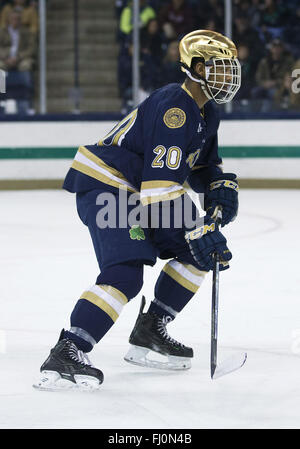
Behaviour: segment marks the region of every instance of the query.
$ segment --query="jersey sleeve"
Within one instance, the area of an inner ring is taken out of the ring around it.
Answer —
[[[144,153],[144,164],[141,187],[141,201],[144,206],[151,203],[175,199],[184,194],[185,190],[182,186],[188,174],[188,170],[186,162],[186,150],[188,146],[189,140],[190,127],[188,123],[188,111],[178,107],[162,107],[156,116],[153,124],[146,135]],[[143,126],[147,126],[147,121],[145,121]]]
[[[222,160],[218,153],[218,135],[216,134],[208,139],[205,145],[201,156],[195,165],[192,169],[192,171],[188,177],[187,180],[188,185],[197,193],[204,193],[211,181],[214,177],[222,172]]]

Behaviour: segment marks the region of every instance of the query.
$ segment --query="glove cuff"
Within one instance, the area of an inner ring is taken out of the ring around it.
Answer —
[[[226,173],[221,175],[214,178],[211,182],[209,186],[209,191],[216,190],[214,189],[221,188],[229,188],[238,192],[239,188],[237,179],[235,174],[230,173]]]
[[[186,241],[188,242],[192,240],[198,239],[202,237],[206,234],[212,232],[213,232],[218,229],[218,225],[216,223],[209,215],[205,215],[203,224],[195,229],[186,233],[185,236]]]
[[[218,174],[212,178],[211,177],[211,182],[219,180],[230,180],[238,182],[237,181],[237,175],[233,173],[221,173],[219,174]]]

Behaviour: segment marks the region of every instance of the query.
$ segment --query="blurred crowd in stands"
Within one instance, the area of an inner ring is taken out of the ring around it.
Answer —
[[[296,82],[292,75],[295,69],[300,70],[300,0],[232,0],[232,15],[233,23],[232,38],[238,49],[238,54],[242,69],[242,86],[233,102],[233,110],[237,112],[262,112],[294,110],[300,111],[300,93],[296,93],[292,86]],[[184,82],[185,74],[180,70],[178,44],[183,35],[196,29],[207,29],[224,33],[224,0],[140,0],[140,64],[141,98],[145,97],[155,89],[172,82]],[[33,72],[37,64],[38,0],[0,0],[0,70],[6,71],[6,94],[1,94],[0,103],[0,112],[18,112],[22,114],[34,113],[33,104],[34,89]],[[123,113],[132,108],[132,100],[133,4],[132,0],[115,0],[115,7],[118,24],[117,38],[119,45],[118,75],[120,95],[123,101]]]
[[[37,40],[38,24],[37,1],[17,0],[6,1],[0,0],[0,70],[6,71],[6,94],[1,94],[0,109],[0,114],[5,112],[12,113],[29,114],[33,109],[33,69],[36,62]]]
[[[292,84],[295,80],[292,76],[294,69],[300,69],[300,0],[233,0],[232,17],[233,23],[232,38],[238,49],[238,55],[242,69],[242,86],[233,102],[233,111],[268,112],[275,110],[300,110],[300,93],[292,92]],[[140,66],[142,95],[146,96],[155,89],[171,82],[183,82],[185,74],[180,70],[178,44],[183,35],[196,29],[206,29],[224,33],[224,0],[140,0]],[[131,108],[132,86],[132,27],[133,5],[131,0],[116,0],[116,13],[119,25],[117,38],[119,42],[119,84],[120,94],[123,99],[123,112]]]

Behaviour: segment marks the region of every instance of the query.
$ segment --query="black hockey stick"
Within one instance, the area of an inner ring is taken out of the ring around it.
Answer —
[[[214,256],[214,262],[212,290],[212,303],[211,326],[211,355],[210,364],[211,374],[211,378],[213,378],[217,365],[217,348],[218,326],[218,312],[219,290],[219,263],[220,259],[217,253]]]
[[[214,256],[213,280],[212,285],[212,302],[211,325],[211,355],[210,360],[211,378],[215,379],[238,369],[243,366],[247,358],[247,353],[238,354],[233,356],[229,359],[227,359],[218,365],[217,362],[217,354],[218,332],[218,316],[219,294],[219,269],[220,259],[219,254],[215,253]],[[222,214],[221,208],[217,208],[212,218],[216,221],[217,225],[221,224]]]

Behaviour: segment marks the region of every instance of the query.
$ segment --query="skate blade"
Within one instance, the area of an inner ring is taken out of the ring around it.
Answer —
[[[226,359],[218,365],[216,367],[214,372],[212,376],[212,379],[216,379],[237,370],[242,367],[245,363],[247,359],[247,353],[242,353],[240,354],[236,354],[227,359]]]
[[[75,383],[66,379],[62,378],[58,372],[52,371],[42,371],[40,379],[37,383],[33,384],[33,388],[43,391],[81,391],[87,391],[91,392],[99,389],[100,385],[99,380],[94,377],[90,376],[80,375],[74,375]]]
[[[145,356],[152,350],[146,348],[132,345],[127,353],[124,358],[125,361],[132,364],[149,368],[153,368],[163,370],[168,370],[175,371],[186,370],[191,368],[191,359],[175,356],[162,356],[167,357],[167,361],[159,361],[150,359]]]

